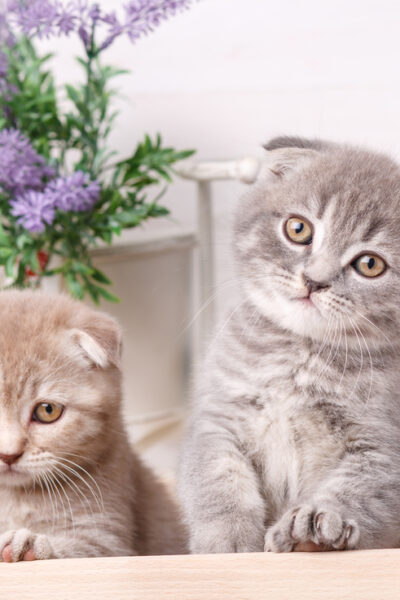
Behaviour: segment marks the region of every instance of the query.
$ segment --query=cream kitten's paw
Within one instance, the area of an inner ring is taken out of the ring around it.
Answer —
[[[18,530],[12,530],[0,535],[0,560],[4,562],[15,562],[23,560],[38,560],[54,558],[54,553],[47,536],[36,534],[27,529],[20,529]]]
[[[278,522],[267,530],[265,541],[265,551],[282,552],[289,552],[296,549],[297,544],[300,550],[302,545],[312,542],[322,549],[347,549],[354,548],[359,538],[359,529],[357,524],[350,520],[344,520],[338,512],[330,510],[318,510],[311,506],[304,505],[293,510],[286,512]]]

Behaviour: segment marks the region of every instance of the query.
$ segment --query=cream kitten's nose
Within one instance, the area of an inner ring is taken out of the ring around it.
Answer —
[[[18,454],[0,454],[0,460],[9,465],[13,464],[15,462],[22,456],[23,452],[22,452]]]

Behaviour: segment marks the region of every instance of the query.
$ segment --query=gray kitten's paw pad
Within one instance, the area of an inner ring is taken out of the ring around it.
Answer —
[[[0,535],[0,560],[6,562],[15,562],[23,560],[40,560],[54,558],[54,553],[47,536],[36,534],[27,529],[20,529],[18,530],[12,530]]]
[[[276,552],[292,552],[295,541],[292,536],[292,533],[298,509],[285,513],[279,521],[268,529],[265,536],[265,542],[264,549],[267,553],[269,551]]]
[[[298,542],[307,541],[311,539],[313,535],[313,519],[315,512],[312,506],[304,505],[286,512],[277,523],[268,529],[265,538],[265,551],[280,552],[291,552]]]
[[[303,505],[285,513],[277,523],[268,529],[265,538],[265,551],[282,552],[291,552],[297,544],[312,542],[327,549],[350,549],[355,547],[359,539],[359,527],[354,521],[343,519],[338,512],[327,510],[319,511],[310,505]]]
[[[344,520],[339,513],[331,511],[324,511],[316,514],[314,521],[314,525],[315,535],[317,543],[324,544],[332,547],[336,549],[354,548],[359,538],[359,531],[358,526],[354,521],[348,520]]]
[[[299,508],[295,509],[292,513],[293,515],[291,531],[290,532],[292,540],[296,542],[303,542],[308,541],[312,538],[313,534],[313,529],[314,511],[313,507],[308,505],[304,505]]]

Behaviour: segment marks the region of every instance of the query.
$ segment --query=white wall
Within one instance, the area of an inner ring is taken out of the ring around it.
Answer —
[[[122,153],[128,153],[143,133],[160,131],[168,143],[180,148],[189,147],[198,148],[198,159],[221,159],[259,153],[260,144],[273,135],[284,133],[317,136],[366,144],[397,154],[400,147],[400,4],[394,0],[199,0],[191,9],[165,23],[150,36],[132,46],[127,39],[119,40],[107,55],[110,62],[133,71],[132,75],[121,78],[120,83],[126,99],[120,102],[122,112],[112,141]],[[229,222],[241,186],[218,184],[215,209],[219,280],[225,279],[231,273],[228,240]],[[168,191],[167,202],[179,227],[194,227],[195,217],[191,183],[178,183]],[[79,47],[68,40],[53,41],[43,44],[59,54],[57,75],[60,82],[79,77],[72,59]],[[100,4],[113,8],[125,2],[115,0],[102,0]]]

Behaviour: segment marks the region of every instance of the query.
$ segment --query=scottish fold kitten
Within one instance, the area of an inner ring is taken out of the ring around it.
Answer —
[[[188,433],[183,452],[180,489],[193,552],[290,551],[296,549],[392,548],[400,543],[400,167],[386,156],[350,147],[314,141],[281,138],[270,141],[263,173],[242,202],[236,220],[234,243],[242,300],[217,332],[199,379]]]
[[[175,506],[163,486],[143,464],[130,448],[121,415],[120,330],[111,317],[94,311],[64,296],[48,296],[35,292],[0,292],[0,559],[7,562],[49,558],[181,553],[185,551],[185,535]]]

